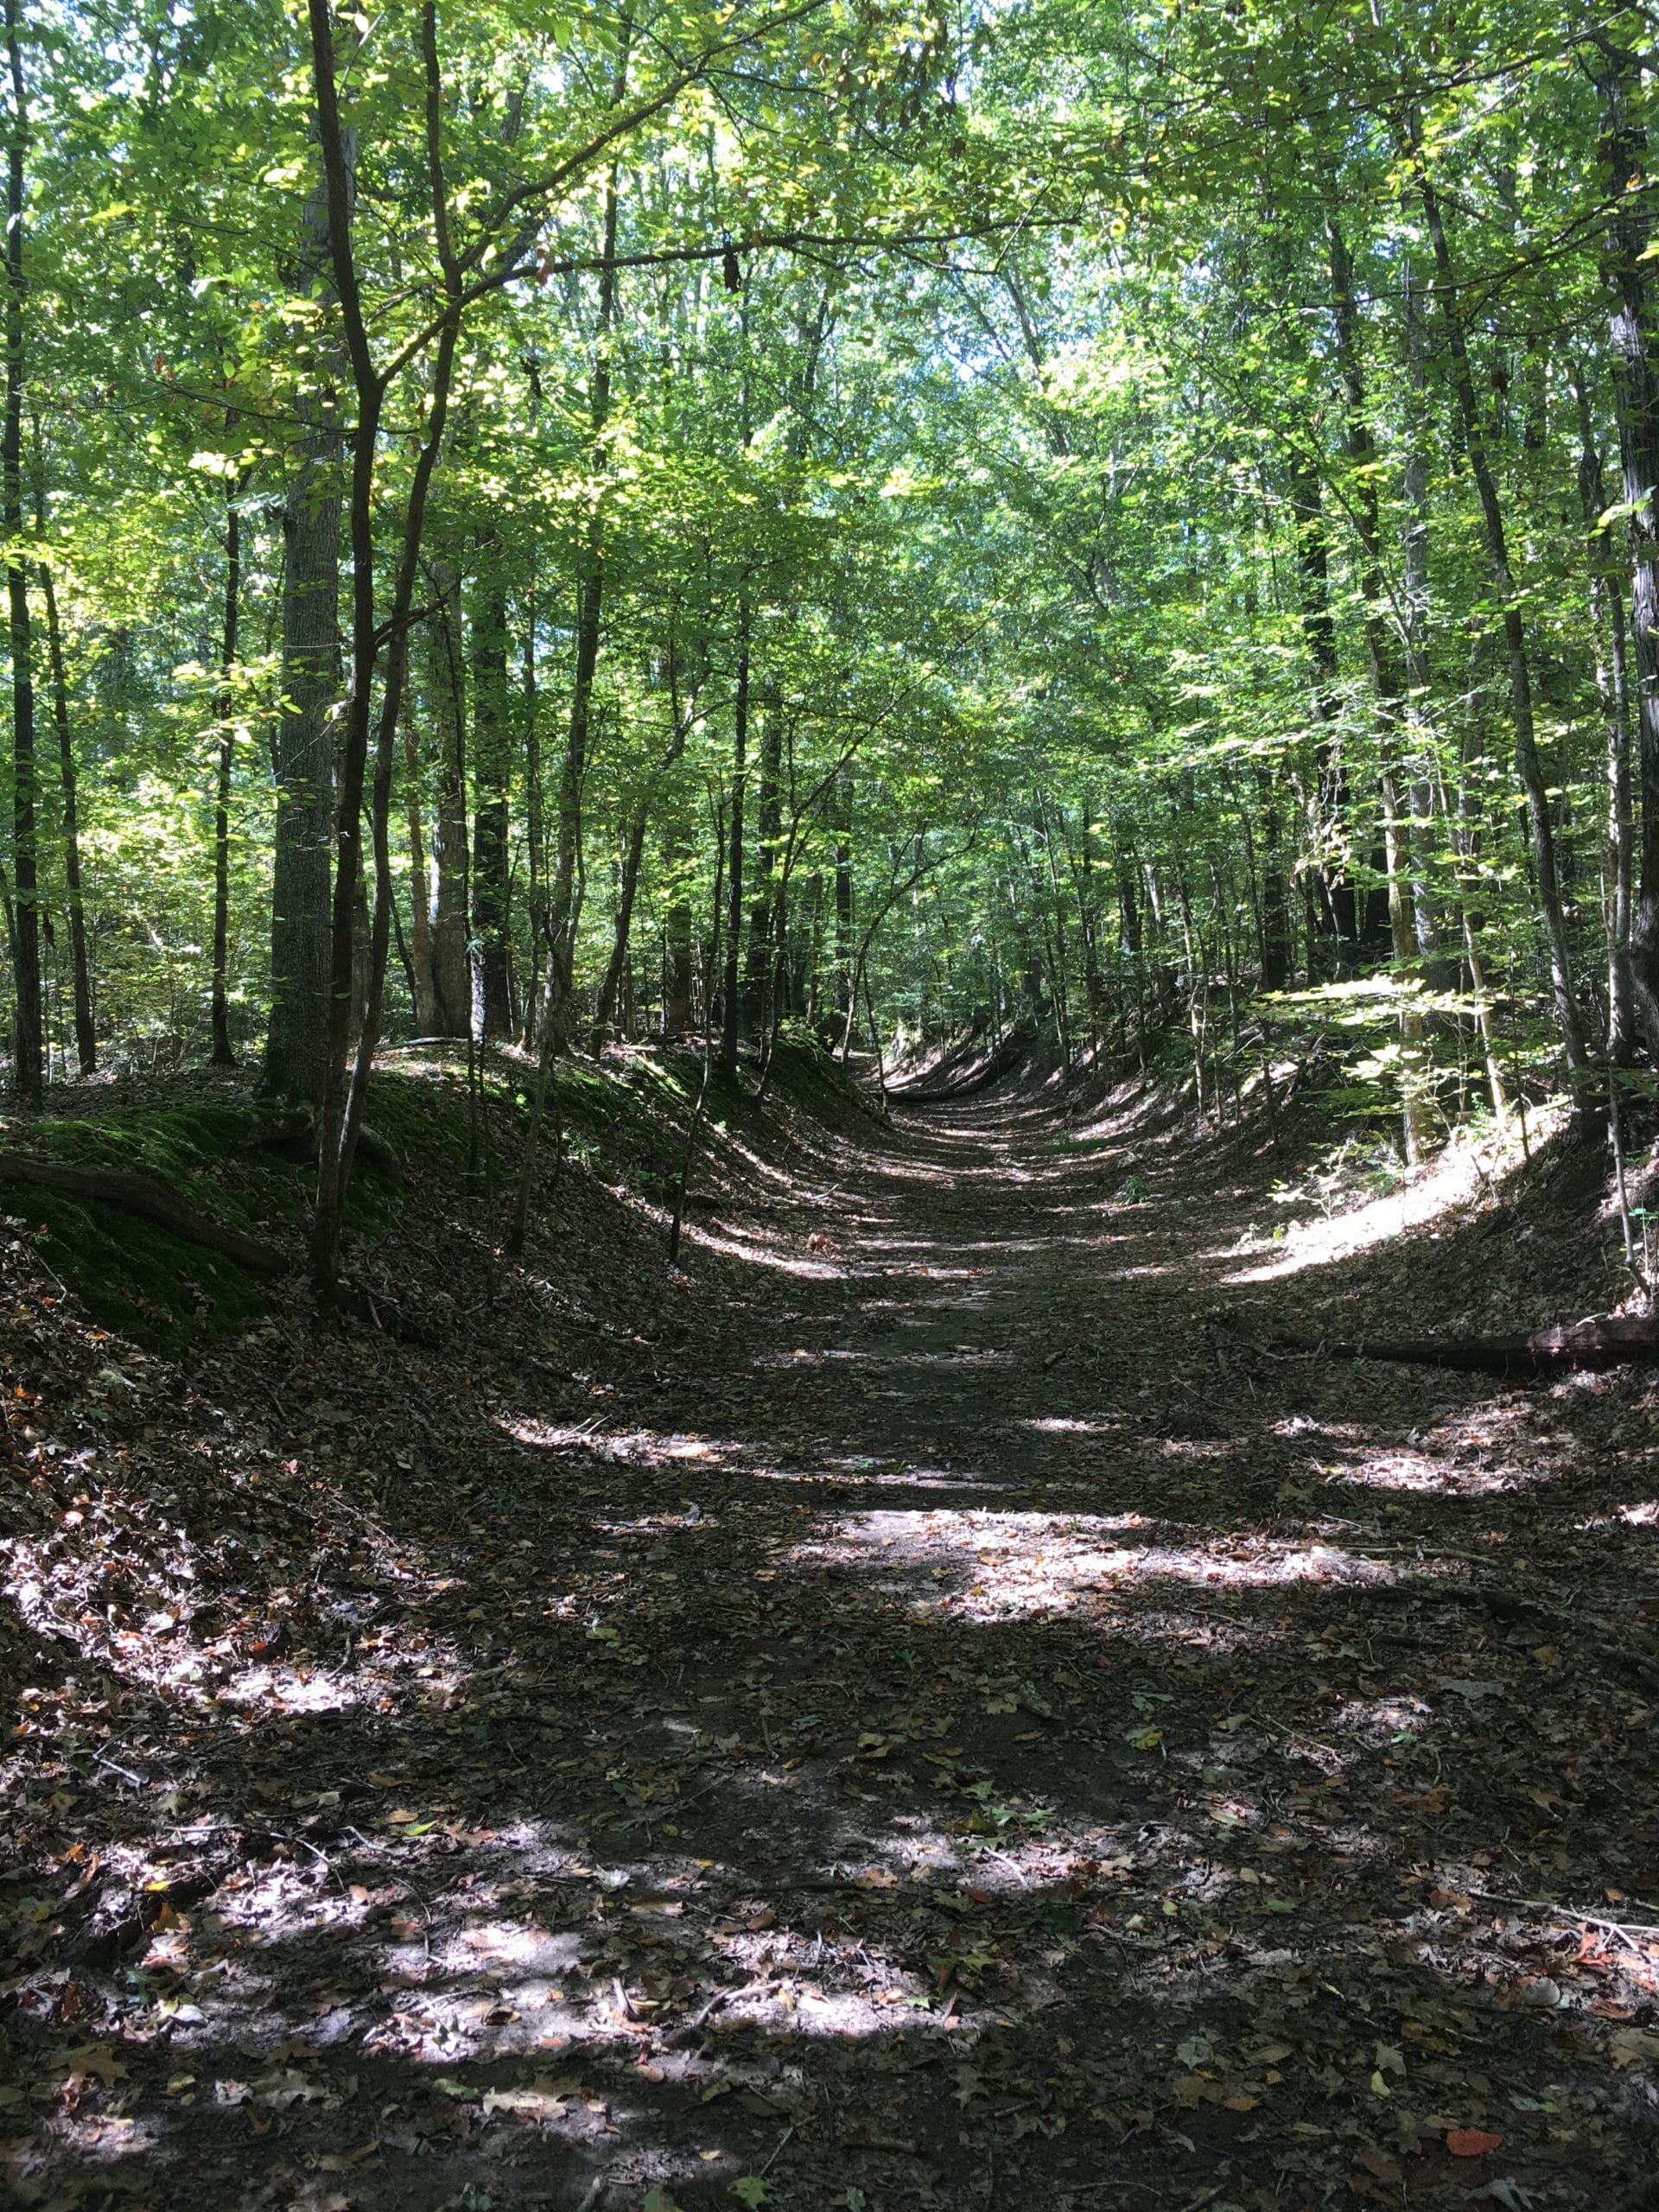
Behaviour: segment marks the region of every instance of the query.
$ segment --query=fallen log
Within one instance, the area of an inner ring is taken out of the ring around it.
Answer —
[[[1369,1359],[1509,1376],[1595,1370],[1659,1361],[1659,1316],[1601,1315],[1568,1325],[1554,1325],[1526,1337],[1457,1339],[1376,1339],[1347,1344],[1306,1340],[1281,1340],[1273,1349],[1335,1358]]]
[[[290,1262],[279,1249],[199,1211],[158,1179],[137,1173],[92,1167],[0,1152],[0,1185],[23,1185],[97,1199],[137,1215],[183,1239],[228,1257],[252,1274],[270,1276],[285,1273]]]

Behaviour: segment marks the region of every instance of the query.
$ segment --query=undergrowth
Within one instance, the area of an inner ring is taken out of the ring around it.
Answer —
[[[296,1247],[310,1219],[315,1166],[252,1142],[269,1112],[256,1096],[137,1104],[116,1088],[104,1099],[77,1096],[73,1113],[49,1114],[17,1131],[30,1152],[69,1163],[151,1176],[200,1211],[239,1230]],[[516,1056],[488,1056],[476,1071],[476,1103],[461,1053],[376,1072],[366,1120],[402,1163],[396,1175],[361,1155],[346,1211],[352,1237],[374,1245],[393,1240],[410,1208],[439,1203],[500,1205],[518,1177],[534,1084],[534,1069]],[[9,1217],[34,1232],[41,1259],[98,1325],[172,1357],[197,1338],[236,1333],[266,1308],[264,1288],[236,1262],[99,1199],[22,1186],[0,1198]],[[561,1062],[542,1140],[544,1166],[562,1150],[564,1164],[648,1206],[666,1205],[682,1170],[685,1134],[702,1081],[701,1055],[639,1049],[606,1060]],[[790,1040],[779,1047],[767,1109],[756,1106],[753,1076],[710,1084],[703,1158],[720,1161],[730,1131],[755,1126],[764,1113],[794,1107],[824,1118],[853,1110],[847,1077],[815,1044]],[[433,1188],[461,1178],[461,1191],[441,1197]]]

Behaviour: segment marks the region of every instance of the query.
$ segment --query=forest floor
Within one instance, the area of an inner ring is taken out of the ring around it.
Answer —
[[[422,1239],[382,1255],[410,1294],[449,1300],[446,1343],[309,1334],[300,1302],[169,1363],[77,1319],[24,1237],[10,1241],[5,1359],[12,1397],[4,1666],[22,1700],[5,1768],[0,2133],[16,2200],[34,2206],[628,2212],[771,2204],[782,2212],[1296,2212],[1323,2206],[1635,2208],[1659,2146],[1659,1391],[1630,1373],[1520,1389],[1471,1376],[1271,1352],[1275,1338],[1533,1325],[1607,1302],[1599,1193],[1559,1159],[1495,1185],[1466,1158],[1389,1194],[1343,1193],[1261,1139],[1192,1140],[1132,1092],[1083,1122],[1040,1093],[1007,1090],[874,1125],[793,1111],[738,1144],[673,1275],[654,1224],[570,1175],[536,1269],[504,1278],[441,1175],[422,1185]]]

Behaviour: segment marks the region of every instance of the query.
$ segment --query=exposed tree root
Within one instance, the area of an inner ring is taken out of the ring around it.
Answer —
[[[267,1150],[298,1164],[315,1164],[319,1137],[314,1115],[303,1109],[284,1113],[256,1127],[244,1141],[243,1150],[250,1152]],[[385,1175],[397,1180],[402,1175],[402,1163],[393,1145],[366,1123],[359,1130],[358,1154]]]
[[[252,1274],[273,1277],[286,1272],[291,1262],[275,1247],[218,1221],[194,1208],[158,1179],[136,1173],[92,1167],[0,1153],[0,1184],[26,1185],[97,1199],[141,1217],[184,1239],[227,1256]]]

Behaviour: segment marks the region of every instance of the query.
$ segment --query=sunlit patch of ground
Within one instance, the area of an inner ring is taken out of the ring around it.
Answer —
[[[1256,1238],[1252,1251],[1272,1255],[1221,1279],[1235,1285],[1271,1282],[1313,1268],[1327,1267],[1489,1200],[1497,1181],[1521,1163],[1519,1139],[1450,1145],[1424,1167],[1410,1171],[1395,1189],[1357,1205],[1335,1205],[1325,1217],[1302,1213],[1286,1224],[1281,1239]],[[1223,1262],[1239,1255],[1236,1245],[1206,1254],[1211,1262]],[[1541,1141],[1555,1124],[1548,1119],[1535,1119],[1535,1140]]]
[[[798,1564],[862,1569],[901,1580],[886,1586],[906,1590],[929,1611],[945,1605],[959,1614],[988,1618],[1070,1608],[1086,1594],[1163,1580],[1244,1589],[1291,1584],[1387,1583],[1395,1579],[1396,1568],[1378,1559],[1327,1543],[1299,1544],[1261,1536],[1217,1536],[1185,1546],[1156,1542],[1101,1548],[1099,1535],[1144,1523],[1139,1516],[1112,1517],[936,1510],[910,1515],[876,1510],[843,1517],[828,1534],[794,1547],[789,1557]],[[918,1578],[944,1586],[935,1593],[917,1589]]]

